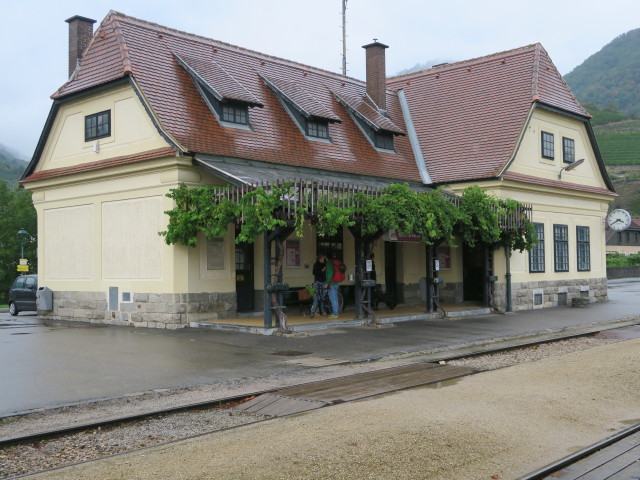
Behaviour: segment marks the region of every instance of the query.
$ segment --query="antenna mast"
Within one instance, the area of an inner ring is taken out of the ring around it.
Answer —
[[[342,0],[342,41],[343,45],[342,62],[342,74],[346,76],[347,71],[346,50],[346,16],[347,0]]]

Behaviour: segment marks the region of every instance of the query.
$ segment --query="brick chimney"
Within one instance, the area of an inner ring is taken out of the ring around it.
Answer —
[[[65,20],[69,25],[69,60],[68,58],[69,77],[72,76],[85,50],[89,44],[93,36],[93,24],[97,21],[77,15]]]
[[[378,42],[376,38],[373,43],[361,47],[366,50],[366,92],[380,109],[386,111],[386,71],[385,50],[388,46]]]

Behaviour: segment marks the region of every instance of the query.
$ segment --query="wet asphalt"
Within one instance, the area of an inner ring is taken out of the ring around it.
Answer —
[[[200,329],[165,330],[124,327],[75,322],[48,321],[26,313],[13,318],[6,312],[0,313],[0,417],[45,408],[49,408],[157,389],[169,389],[298,371],[317,367],[285,362],[294,353],[305,353],[305,357],[333,361],[364,361],[401,353],[447,348],[511,337],[546,334],[551,331],[566,329],[574,330],[640,316],[640,278],[609,281],[609,302],[592,304],[587,308],[562,307],[503,315],[495,314],[447,319],[405,321],[381,328],[361,327],[342,327],[310,332],[303,336],[268,336],[232,331]]]

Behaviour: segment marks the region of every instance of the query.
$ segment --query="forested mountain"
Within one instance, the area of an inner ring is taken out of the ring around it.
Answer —
[[[640,27],[620,35],[565,76],[564,78],[580,102],[596,104],[601,107],[615,107],[620,112],[632,117],[640,116]]]
[[[25,160],[20,159],[18,154],[14,152],[10,149],[0,144],[0,180],[16,182],[21,176],[28,164]]]
[[[640,27],[620,35],[569,73],[563,77],[578,99],[593,117],[591,121],[599,148],[610,176],[619,195],[612,206],[628,209],[635,217],[640,217]]]

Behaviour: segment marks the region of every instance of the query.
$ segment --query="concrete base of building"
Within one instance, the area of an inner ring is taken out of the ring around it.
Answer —
[[[213,318],[230,318],[236,315],[236,293],[178,293],[174,294],[132,293],[129,301],[120,301],[110,305],[107,292],[53,291],[53,309],[49,311],[39,311],[38,316],[57,320],[78,321],[125,326],[152,328],[175,329],[189,327],[190,323]]]

